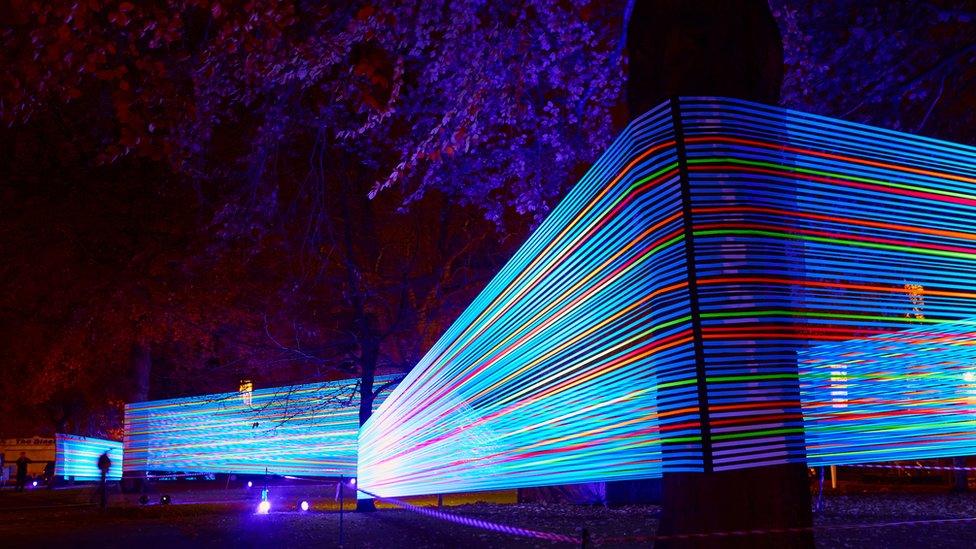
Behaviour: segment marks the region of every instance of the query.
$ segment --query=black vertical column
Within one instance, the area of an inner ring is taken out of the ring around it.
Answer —
[[[689,299],[696,379],[698,410],[700,425],[703,468],[705,473],[711,473],[713,469],[711,426],[708,398],[705,362],[697,281],[698,279],[695,258],[695,246],[691,191],[687,165],[687,159],[681,117],[680,99],[673,96],[670,100],[670,106],[676,149],[680,182],[685,258]]]

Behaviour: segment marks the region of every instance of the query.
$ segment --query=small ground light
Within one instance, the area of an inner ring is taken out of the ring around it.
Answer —
[[[350,485],[355,486],[357,482],[356,479],[357,478],[351,478],[350,481]]]
[[[170,495],[165,494],[160,497],[159,503],[163,505],[168,505],[171,503],[171,499]]]
[[[37,487],[38,483],[39,482],[35,480],[35,481],[32,482],[32,486],[35,487]]]
[[[270,510],[271,505],[269,499],[269,490],[266,488],[261,491],[261,500],[257,508],[257,514],[267,514]]]
[[[309,505],[308,501],[303,500],[300,504],[300,509],[303,511],[308,511],[309,509]]]
[[[248,481],[247,483],[247,487],[250,488],[254,485],[253,484],[252,481]]]

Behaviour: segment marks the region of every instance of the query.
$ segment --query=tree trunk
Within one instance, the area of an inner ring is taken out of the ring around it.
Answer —
[[[359,420],[362,426],[369,418],[373,412],[375,372],[378,356],[378,347],[373,341],[373,337],[366,334],[360,357],[361,378],[360,385],[360,397]],[[356,511],[361,512],[371,512],[376,510],[374,499],[357,499]]]
[[[71,416],[70,408],[67,404],[61,407],[59,413],[55,417],[54,421],[56,433],[65,433],[69,431],[68,427],[68,422]]]
[[[629,58],[628,101],[631,117],[639,115],[667,99],[680,96],[726,96],[774,104],[778,101],[782,75],[782,43],[776,23],[765,0],[636,0],[627,29],[627,42]],[[707,533],[739,530],[796,528],[795,533],[662,540],[657,547],[813,547],[809,484],[805,464],[790,464],[717,472],[712,471],[710,455],[705,457],[705,473],[664,473],[661,534]]]
[[[133,346],[132,353],[132,359],[135,381],[135,390],[133,396],[133,402],[143,402],[149,400],[149,396],[152,364],[151,354],[148,346],[144,344],[138,343]]]
[[[134,389],[132,397],[132,402],[144,402],[149,400],[151,382],[152,356],[148,345],[141,343],[137,343],[132,346],[131,357],[134,379]],[[139,472],[130,471],[123,474],[124,478],[121,484],[121,490],[128,493],[145,492],[145,476]]]
[[[636,0],[627,31],[628,67],[628,103],[631,117],[639,115],[667,99],[676,96],[719,96],[739,98],[774,104],[779,100],[783,71],[782,41],[776,22],[764,0]]]
[[[966,470],[967,462],[966,457],[952,457],[953,477],[953,492],[963,493],[968,491],[968,471]]]
[[[797,547],[812,548],[812,514],[806,464],[787,464],[729,471],[705,473],[671,473],[663,475],[663,503],[660,534],[677,534],[723,532],[746,530],[775,530],[795,528],[799,531],[685,540],[666,540],[657,543],[654,547],[776,548]]]
[[[364,351],[361,361],[360,398],[359,421],[362,426],[370,417],[372,413],[374,398],[374,386],[376,362],[378,353],[376,349],[371,349],[368,351]]]

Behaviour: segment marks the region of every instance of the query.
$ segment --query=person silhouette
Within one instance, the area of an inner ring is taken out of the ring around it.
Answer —
[[[111,466],[111,460],[106,449],[106,451],[102,453],[97,462],[101,475],[100,488],[100,507],[105,508],[107,504],[107,489],[106,484],[108,472]]]
[[[21,451],[19,457],[16,461],[16,486],[15,491],[23,493],[26,482],[27,474],[27,465],[33,461],[27,457],[25,452]]]

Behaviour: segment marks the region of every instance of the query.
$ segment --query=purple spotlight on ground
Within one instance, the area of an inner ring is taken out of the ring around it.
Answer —
[[[252,481],[248,481],[247,483],[247,487],[250,488],[251,488],[253,484]]]
[[[271,505],[269,501],[265,500],[260,502],[257,508],[257,514],[267,514],[270,510]]]
[[[36,480],[32,482],[32,486],[35,487],[37,487],[38,483]]]
[[[309,509],[309,505],[308,501],[303,500],[300,504],[300,509],[303,511],[308,511]]]

